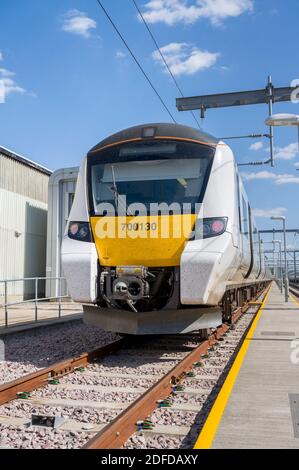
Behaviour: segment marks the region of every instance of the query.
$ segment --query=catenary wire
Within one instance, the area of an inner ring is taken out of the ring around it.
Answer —
[[[156,40],[152,31],[144,17],[136,1],[132,0],[133,4],[134,4],[139,15],[143,22],[159,53],[164,64],[176,86],[180,94],[183,99],[185,97],[182,90],[177,81],[166,60],[164,55],[161,50],[161,49]],[[190,111],[199,129],[201,129],[201,127],[193,111],[192,110]]]
[[[145,78],[165,109],[170,117],[175,124],[177,122],[176,121],[174,117],[158,91],[155,87],[145,71],[135,55],[125,39],[109,14],[100,0],[96,0],[98,4],[118,35],[127,49],[130,54]]]

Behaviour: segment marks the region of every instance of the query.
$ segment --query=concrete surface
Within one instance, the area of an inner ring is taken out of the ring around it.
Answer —
[[[0,334],[3,334],[7,332],[19,331],[25,329],[61,322],[82,318],[82,305],[70,301],[61,303],[61,316],[59,319],[59,307],[58,302],[47,302],[38,302],[38,309],[37,322],[35,322],[35,306],[34,302],[30,302],[9,307],[8,312],[8,328],[5,328],[5,312],[3,307],[0,308]]]
[[[245,358],[224,412],[223,416],[213,441],[212,448],[299,448],[299,439],[295,435],[290,404],[290,394],[299,394],[299,301],[290,300],[287,304],[275,283],[270,292],[259,322],[252,338]],[[299,399],[297,404],[299,412]],[[293,362],[291,356],[293,352]]]

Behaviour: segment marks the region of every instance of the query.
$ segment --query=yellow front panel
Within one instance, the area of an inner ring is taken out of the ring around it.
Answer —
[[[180,258],[186,242],[189,238],[194,226],[196,215],[190,214],[183,215],[147,216],[91,217],[91,225],[94,238],[99,259],[102,266],[128,266],[141,265],[149,267],[180,266]]]

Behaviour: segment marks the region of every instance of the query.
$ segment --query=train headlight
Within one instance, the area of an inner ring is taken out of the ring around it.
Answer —
[[[69,223],[68,232],[68,237],[72,239],[80,241],[91,242],[92,240],[90,226],[88,222],[71,222]]]
[[[214,237],[223,234],[226,230],[228,218],[226,217],[219,218],[207,218],[202,220],[198,220],[196,224],[194,236],[190,239],[193,240],[204,239]]]

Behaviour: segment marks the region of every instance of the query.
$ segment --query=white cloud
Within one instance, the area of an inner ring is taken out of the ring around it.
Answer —
[[[219,55],[218,53],[211,53],[207,51],[203,51],[191,44],[183,43],[171,43],[161,48],[161,51],[169,67],[174,75],[191,75],[201,70],[209,68],[215,64]],[[165,65],[158,50],[156,50],[151,54],[155,61],[165,67]]]
[[[276,182],[276,184],[280,185],[285,184],[299,184],[299,177],[298,177],[294,175],[287,174],[283,175],[277,175]]]
[[[15,73],[8,70],[4,68],[0,68],[0,76],[3,77],[10,77],[15,76]]]
[[[292,143],[284,147],[276,147],[275,150],[275,158],[285,160],[291,160],[295,158],[298,152],[298,143],[296,142],[294,143]]]
[[[15,74],[15,73],[3,68],[0,68],[0,103],[5,103],[6,99],[6,97],[13,93],[17,93],[22,94],[26,93],[26,90],[22,87],[17,84],[14,79],[10,78],[16,75]]]
[[[293,165],[297,168],[299,168],[299,162],[298,162]]]
[[[1,51],[0,52],[0,61],[4,60],[3,59],[3,55]]]
[[[126,56],[126,54],[120,50],[119,49],[116,53],[116,58],[120,59],[124,59]]]
[[[263,148],[263,142],[257,142],[255,143],[250,146],[250,150],[257,151]]]
[[[287,212],[287,209],[282,207],[283,208],[279,207],[278,208],[268,209],[253,209],[253,213],[254,217],[259,218],[269,218],[273,216],[280,216],[284,215],[285,212]]]
[[[237,17],[244,13],[253,11],[254,4],[253,0],[196,0],[191,2],[187,0],[149,0],[144,6],[145,9],[143,15],[149,23],[155,23],[162,22],[168,25],[172,25],[180,22],[188,24],[195,23],[198,19],[203,18],[209,19],[214,25],[218,25],[227,18]]]
[[[277,174],[266,171],[259,171],[261,172],[251,173],[242,173],[242,177],[244,181],[263,180],[273,180],[277,185],[290,184],[299,184],[299,179],[296,175],[288,174]]]
[[[261,172],[243,173],[242,172],[242,177],[244,181],[249,181],[263,179],[261,180],[268,179],[275,179],[276,177],[277,176],[273,173],[266,171],[259,171]]]
[[[67,12],[62,26],[63,31],[79,35],[85,38],[89,38],[91,34],[91,30],[96,28],[97,24],[96,21],[88,17],[85,13],[75,9]]]

